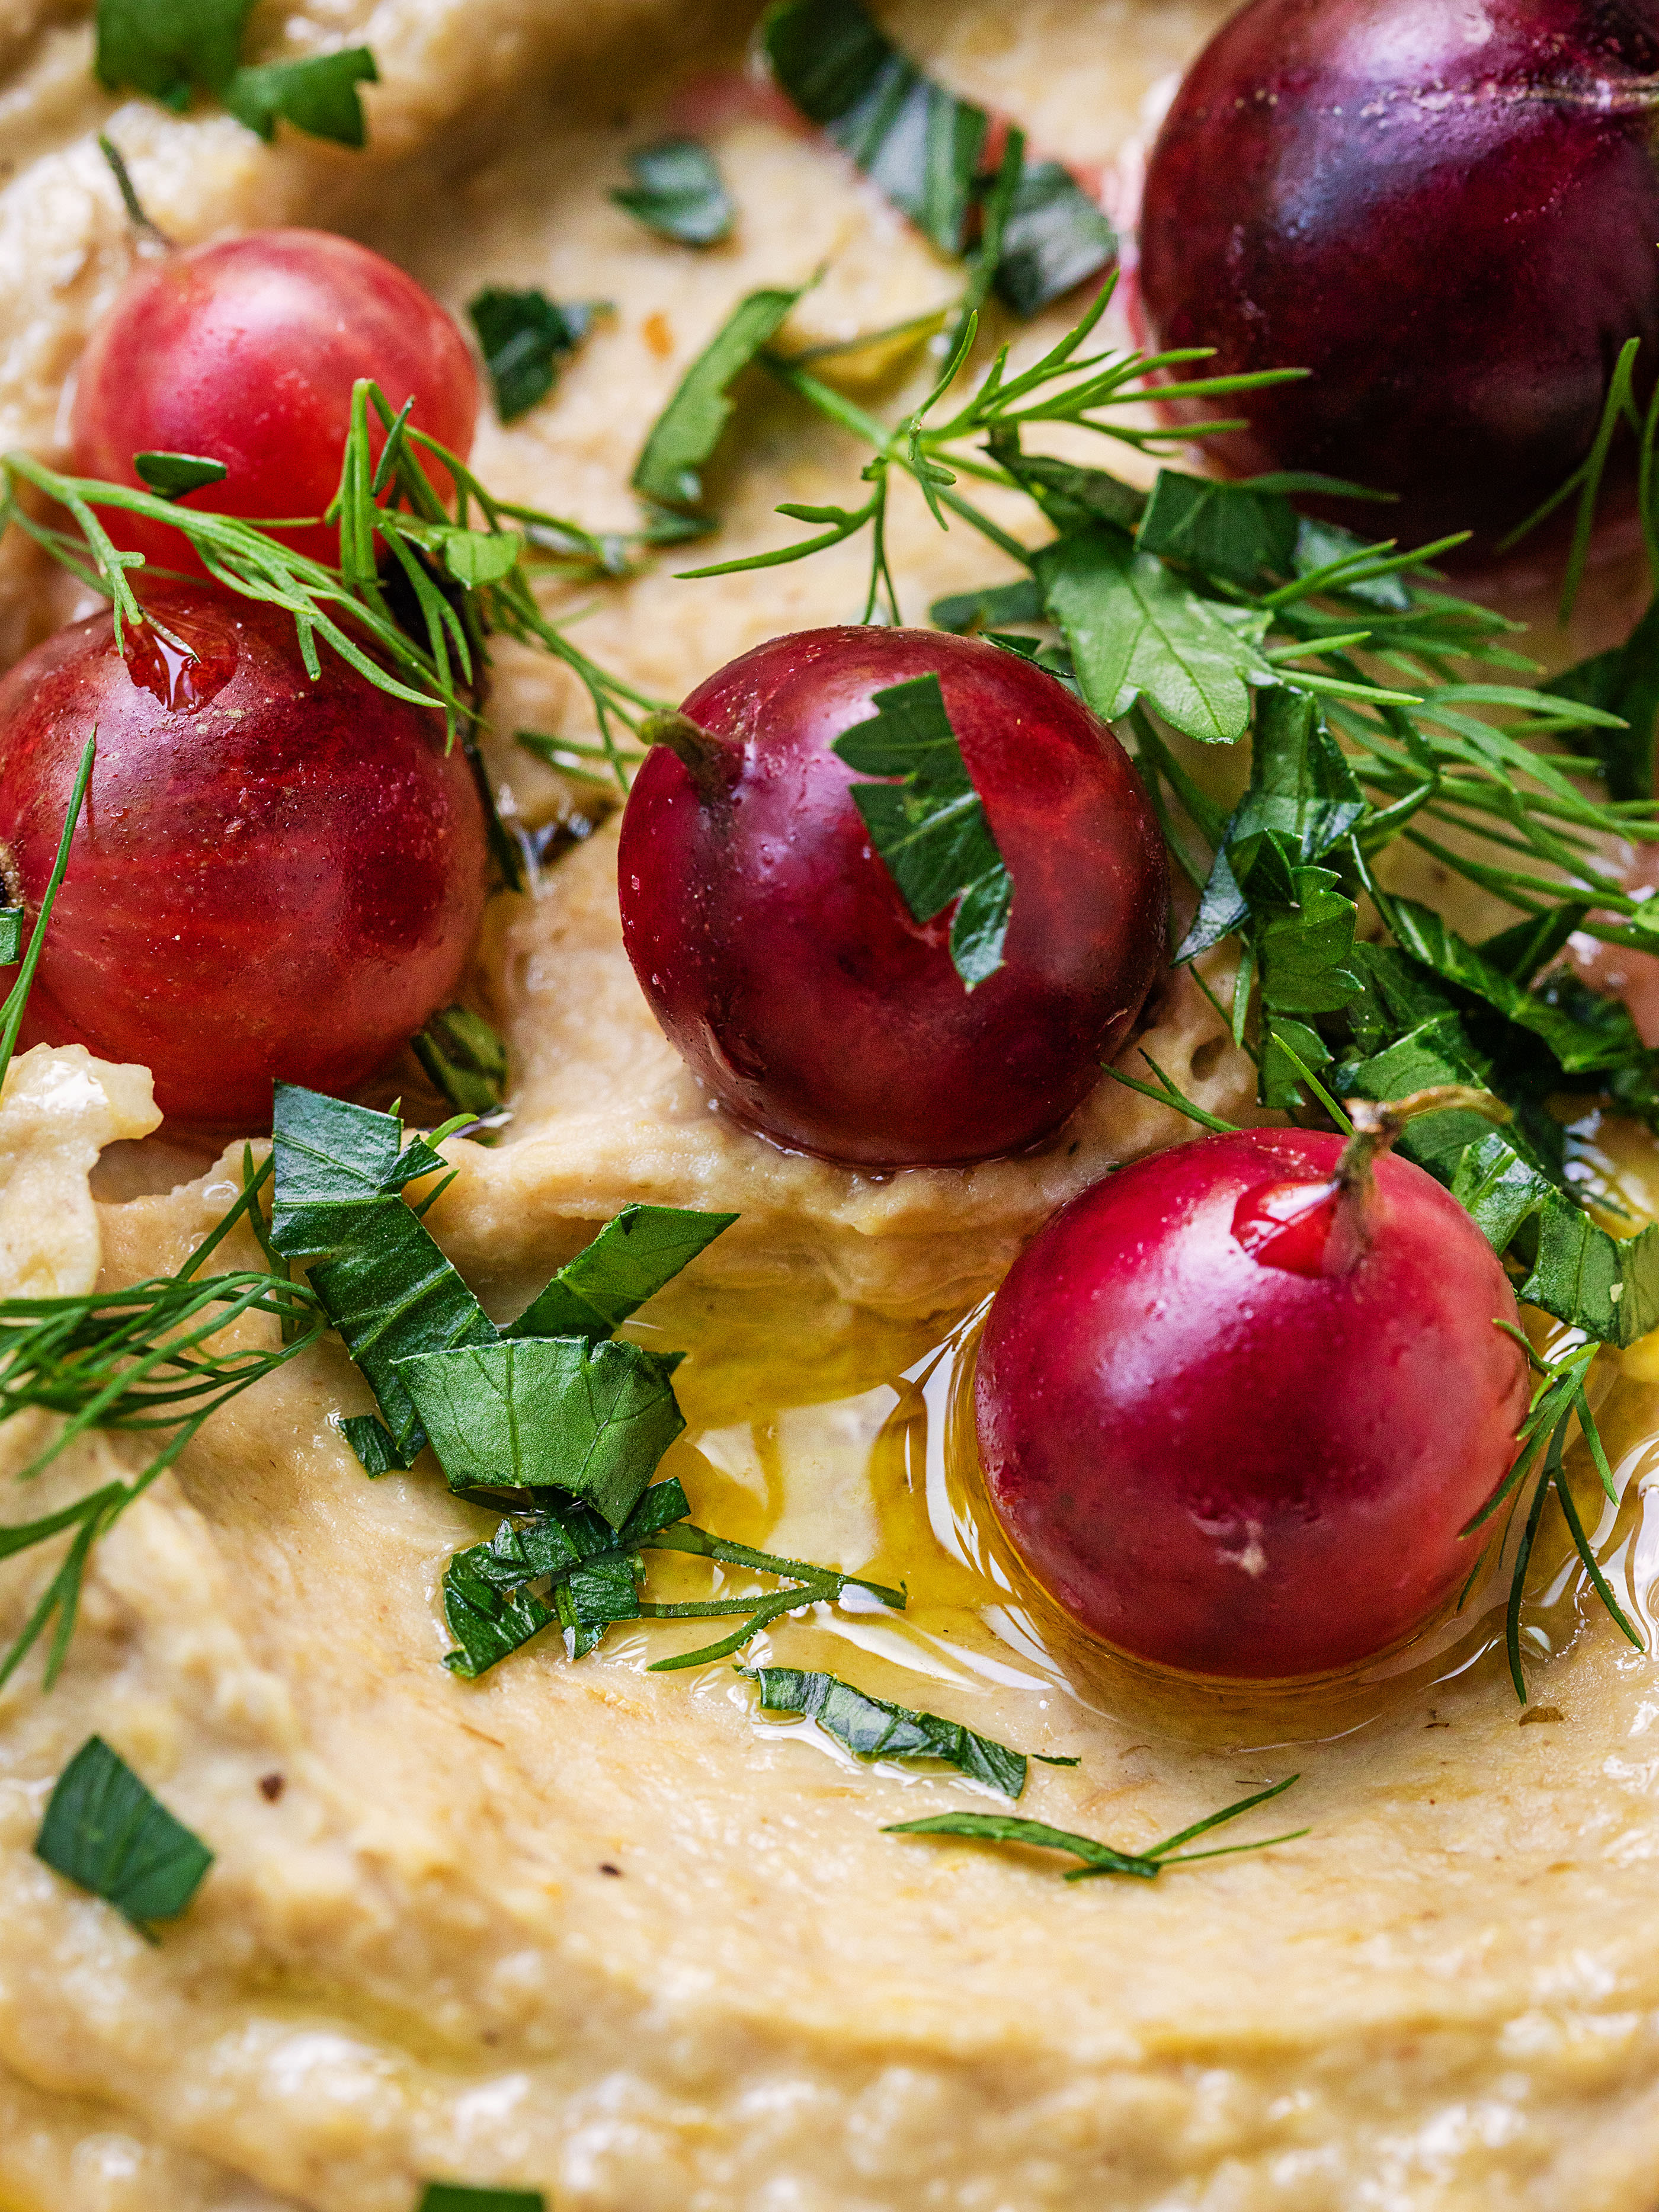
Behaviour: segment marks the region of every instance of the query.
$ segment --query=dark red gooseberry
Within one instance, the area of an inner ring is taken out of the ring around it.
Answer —
[[[1508,1472],[1529,1396],[1522,1351],[1494,1322],[1517,1322],[1516,1299],[1498,1261],[1462,1208],[1421,1169],[1392,1156],[1377,1160],[1368,1193],[1335,1180],[1343,1139],[1318,1133],[1258,1130],[1198,1139],[1121,1169],[1061,1210],[1027,1248],[994,1300],[978,1359],[976,1406],[980,1450],[992,1503],[1007,1535],[1037,1581],[1091,1633],[1139,1658],[1212,1676],[1280,1679],[1343,1668],[1403,1638],[1460,1588],[1478,1559],[1479,1542],[1458,1534]]]
[[[30,999],[24,1042],[82,1042],[106,1059],[149,1066],[163,1111],[198,1124],[268,1125],[273,1078],[337,1093],[365,1079],[454,994],[483,911],[487,864],[483,805],[459,747],[447,756],[440,716],[389,698],[324,647],[319,682],[307,678],[289,616],[206,586],[157,586],[146,594],[158,626],[133,636],[125,659],[106,614],[63,629],[31,653],[0,684],[0,856],[33,917],[47,879],[83,745],[96,725],[96,763]]]
[[[196,248],[140,266],[90,340],[80,364],[72,410],[75,470],[81,474],[142,488],[132,459],[140,451],[183,452],[224,462],[227,478],[187,495],[183,504],[253,519],[321,515],[337,488],[355,380],[374,378],[394,409],[413,397],[412,423],[465,459],[471,447],[478,401],[477,375],[466,343],[449,315],[411,276],[370,249],[329,232],[277,228]],[[200,566],[178,532],[112,508],[100,513],[116,543],[174,568]],[[287,542],[323,561],[337,557],[337,533],[316,527],[286,534]]]
[[[1085,1097],[1126,1036],[1164,957],[1168,886],[1163,842],[1135,773],[1109,731],[1057,680],[1019,657],[982,641],[915,630],[847,626],[781,636],[724,667],[687,698],[684,712],[716,742],[700,777],[668,750],[655,750],[635,779],[623,824],[618,872],[624,939],[639,981],[665,1032],[703,1083],[738,1118],[784,1146],[869,1167],[968,1161],[1027,1146],[1054,1130]],[[1012,878],[1014,896],[1002,968],[969,993],[948,951],[950,912],[919,925],[870,840],[848,788],[855,775],[830,749],[849,727],[874,715],[873,693],[935,672],[969,774]]]
[[[1472,526],[1491,544],[1566,479],[1589,447],[1620,344],[1640,337],[1650,376],[1659,341],[1658,19],[1650,0],[1256,0],[1225,24],[1188,75],[1158,138],[1146,182],[1140,280],[1150,331],[1159,345],[1217,347],[1205,374],[1300,365],[1312,380],[1215,404],[1211,414],[1249,415],[1253,428],[1209,443],[1235,471],[1313,469],[1402,495],[1399,507],[1352,507],[1345,518],[1368,533],[1411,543]]]

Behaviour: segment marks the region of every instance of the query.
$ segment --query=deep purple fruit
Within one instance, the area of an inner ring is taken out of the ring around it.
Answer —
[[[1160,346],[1214,345],[1214,373],[1300,365],[1313,377],[1212,410],[1250,415],[1254,427],[1210,447],[1235,471],[1313,469],[1400,493],[1401,507],[1353,510],[1356,526],[1409,543],[1472,526],[1490,544],[1566,479],[1589,448],[1620,343],[1639,336],[1650,379],[1659,341],[1659,182],[1654,149],[1659,109],[1659,9],[1646,0],[1256,0],[1224,26],[1185,79],[1152,155],[1143,210],[1141,283],[1150,329]]]
[[[1315,1133],[1260,1130],[1200,1139],[1125,1167],[1062,1209],[1026,1249],[994,1299],[979,1357],[975,1402],[981,1455],[994,1510],[1031,1573],[1083,1627],[1121,1650],[1162,1664],[1228,1678],[1282,1678],[1337,1668],[1395,1644],[1458,1589],[1480,1553],[1459,1531],[1503,1480],[1528,1404],[1527,1364],[1495,1322],[1517,1322],[1516,1300],[1499,1262],[1462,1207],[1414,1164],[1384,1157],[1358,1188],[1337,1178],[1342,1139]]]
[[[731,663],[690,695],[684,713],[715,742],[699,777],[672,750],[655,749],[635,779],[623,824],[618,874],[624,938],[639,981],[665,1032],[701,1079],[736,1116],[783,1145],[868,1167],[969,1161],[1027,1146],[1055,1129],[1084,1098],[1125,1037],[1164,957],[1168,883],[1163,842],[1135,773],[1109,730],[1054,677],[989,643],[928,632],[848,626],[782,636]],[[1004,966],[969,994],[951,964],[949,910],[925,926],[914,921],[848,791],[855,774],[830,750],[836,738],[874,714],[873,693],[933,672],[1014,888]]]

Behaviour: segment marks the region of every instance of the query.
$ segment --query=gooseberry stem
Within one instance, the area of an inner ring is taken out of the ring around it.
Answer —
[[[683,762],[702,798],[712,799],[727,789],[732,749],[727,741],[712,734],[678,709],[648,714],[639,726],[639,735],[646,746],[665,746]]]
[[[1510,1109],[1491,1093],[1473,1085],[1447,1085],[1432,1086],[1385,1103],[1357,1098],[1346,1102],[1354,1133],[1340,1158],[1336,1178],[1342,1191],[1363,1201],[1370,1197],[1374,1162],[1388,1152],[1413,1120],[1431,1113],[1454,1109],[1475,1112],[1498,1126],[1513,1119]]]

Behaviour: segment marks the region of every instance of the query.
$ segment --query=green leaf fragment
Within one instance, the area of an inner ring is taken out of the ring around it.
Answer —
[[[1029,319],[1077,285],[1103,271],[1116,256],[1119,242],[1110,221],[1064,167],[1055,161],[1027,160],[1023,163],[1003,226],[994,279],[996,291],[1018,314]]]
[[[393,1471],[408,1471],[413,1461],[402,1451],[384,1423],[374,1415],[344,1417],[339,1422],[340,1430],[369,1478],[376,1480]]]
[[[939,1716],[908,1709],[874,1697],[830,1674],[774,1667],[738,1670],[757,1683],[760,1706],[768,1711],[798,1713],[814,1721],[856,1756],[870,1759],[925,1758],[940,1760],[1016,1800],[1023,1791],[1028,1773],[1027,1756]]]
[[[626,163],[635,179],[634,185],[612,191],[611,199],[656,234],[678,242],[702,247],[724,240],[731,232],[737,210],[712,155],[696,140],[670,137],[628,155]]]
[[[238,69],[220,90],[227,110],[267,142],[274,137],[276,122],[283,119],[307,135],[360,150],[367,142],[366,121],[358,88],[362,83],[378,82],[379,71],[370,50],[360,46],[323,55]]]
[[[1232,744],[1245,734],[1250,723],[1252,687],[1277,681],[1261,651],[1269,617],[1203,599],[1158,560],[1139,550],[1122,532],[1098,526],[1061,538],[1037,553],[1032,562],[1048,607],[1070,646],[1083,696],[1104,720],[1119,720],[1142,699],[1170,725],[1201,743]]]
[[[707,1212],[689,1209],[632,1205],[616,1216],[582,1251],[555,1276],[544,1291],[501,1334],[507,1338],[607,1335],[670,1282],[739,1217],[733,1213]]]
[[[196,85],[218,91],[237,70],[243,29],[253,0],[98,0],[94,70],[100,82],[111,91],[131,87],[182,112]]]
[[[804,289],[757,290],[742,300],[706,348],[690,366],[668,404],[651,428],[633,473],[632,486],[642,497],[670,508],[697,507],[703,498],[702,469],[712,457],[733,410],[729,387],[780,329]]]
[[[620,1528],[643,1492],[662,1455],[684,1426],[671,1381],[682,1354],[659,1354],[631,1344],[568,1337],[483,1344],[398,1359],[396,1368],[453,1488],[558,1486],[593,1506],[613,1528]]]
[[[310,1285],[377,1399],[399,1456],[409,1462],[424,1444],[427,1436],[402,1372],[404,1362],[430,1354],[496,1346],[496,1328],[416,1216],[398,1198],[384,1200],[362,1237],[311,1268]]]
[[[417,2212],[546,2212],[546,2199],[540,2191],[464,2185],[434,2181],[427,2183]]]
[[[891,872],[915,921],[927,922],[957,900],[950,940],[952,962],[967,990],[974,989],[1000,968],[1014,890],[982,805],[970,780],[934,673],[872,694],[876,715],[853,726],[836,740],[832,750],[860,775],[900,778],[897,783],[855,782],[851,792],[876,850]]]
[[[93,1735],[75,1755],[55,1784],[34,1848],[37,1856],[65,1878],[108,1902],[143,1933],[155,1922],[178,1917],[188,1908],[213,1862],[215,1854],[160,1802],[121,1758],[100,1736]]]
[[[21,906],[0,908],[0,965],[15,965],[21,957],[26,913]]]
[[[763,19],[762,38],[775,80],[800,110],[828,133],[945,254],[961,255],[968,243],[976,210],[993,180],[981,166],[990,132],[988,114],[930,79],[891,43],[857,0],[778,0]],[[1110,223],[1059,164],[1024,160],[1003,218],[994,282],[1007,302],[1022,314],[1031,314],[1111,261],[1117,244]]]
[[[447,1563],[442,1581],[445,1619],[458,1647],[445,1656],[444,1665],[463,1679],[475,1680],[555,1621],[555,1611],[526,1589],[495,1582],[479,1569],[493,1547],[486,1543],[456,1553]]]
[[[366,141],[358,84],[377,80],[377,67],[368,48],[360,47],[311,58],[240,67],[241,40],[253,0],[98,0],[94,70],[100,82],[112,90],[131,87],[182,112],[198,88],[217,95],[230,113],[269,141],[280,118],[312,136],[360,149]]]
[[[1285,496],[1256,490],[1249,485],[1199,477],[1164,469],[1159,472],[1138,532],[1138,549],[1250,590],[1261,586],[1264,576],[1279,580],[1292,573],[1297,544],[1298,520]]]
[[[222,481],[228,474],[226,464],[206,457],[173,453],[146,451],[133,454],[134,470],[147,486],[161,497],[174,501],[205,486]]]
[[[1629,726],[1618,730],[1595,726],[1577,733],[1573,741],[1598,762],[1610,798],[1618,801],[1646,800],[1654,797],[1655,738],[1659,720],[1659,599],[1655,599],[1623,645],[1594,656],[1549,679],[1542,688],[1549,694],[1617,714]]]
[[[494,1112],[502,1103],[507,1072],[507,1047],[498,1034],[483,1017],[464,1006],[451,1006],[433,1016],[425,1028],[411,1042],[411,1049],[440,1094],[459,1109],[479,1116]]]
[[[538,289],[517,289],[488,286],[471,299],[467,311],[478,338],[501,422],[510,424],[532,409],[552,390],[562,363],[588,334],[597,314],[605,311],[604,303],[586,301],[557,304]]]
[[[1010,623],[1039,623],[1045,617],[1042,595],[1034,580],[1025,578],[1006,584],[983,587],[978,591],[945,596],[934,601],[929,608],[929,622],[940,629],[958,635],[1000,628]]]

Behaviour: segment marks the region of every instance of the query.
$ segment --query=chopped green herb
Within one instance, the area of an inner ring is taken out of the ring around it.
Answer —
[[[378,76],[372,55],[363,47],[314,58],[249,67],[239,66],[243,32],[253,0],[98,0],[95,70],[99,81],[112,91],[130,86],[182,112],[198,88],[219,96],[229,112],[267,139],[281,117],[311,135],[358,148],[364,143],[364,125],[356,85]]]
[[[546,2212],[546,2201],[542,2191],[490,2186],[477,2186],[436,2181],[427,2183],[417,2212]]]
[[[392,1471],[408,1471],[413,1460],[401,1451],[384,1423],[374,1415],[341,1418],[340,1430],[370,1479],[378,1479]]]
[[[942,630],[960,634],[998,629],[1010,623],[1037,623],[1043,619],[1044,609],[1041,592],[1034,580],[1024,577],[1017,581],[959,594],[948,595],[933,602],[929,610],[929,622]]]
[[[857,782],[851,791],[875,848],[891,872],[914,919],[925,923],[957,901],[949,943],[953,965],[969,992],[1000,968],[1014,890],[979,797],[972,785],[934,673],[872,694],[875,715],[850,727],[833,744],[836,754],[862,776],[900,778],[896,782]]]
[[[927,77],[891,44],[857,0],[777,0],[764,19],[762,39],[777,82],[808,118],[819,124],[942,252],[960,255],[967,245],[975,216],[995,181],[981,165],[990,131],[988,114]],[[1000,212],[994,273],[997,289],[1018,313],[1030,315],[1109,263],[1117,250],[1115,233],[1103,215],[1060,164],[1025,161],[1020,148],[1020,166],[1010,174],[1008,203]]]
[[[1094,1839],[1013,1815],[950,1813],[886,1826],[884,1833],[945,1835],[1065,1851],[1085,1863],[1064,1877],[1070,1882],[1104,1875],[1121,1875],[1152,1880],[1168,1866],[1264,1849],[1307,1835],[1307,1828],[1253,1842],[1192,1852],[1180,1851],[1178,1847],[1281,1795],[1300,1778],[1294,1774],[1284,1781],[1243,1799],[1138,1853],[1125,1852]]]
[[[239,66],[243,27],[253,0],[98,0],[94,70],[100,82],[112,91],[129,87],[152,96],[176,112],[184,111],[197,85],[216,90],[228,81]]]
[[[526,1588],[500,1585],[480,1571],[481,1556],[490,1553],[491,1545],[479,1545],[453,1554],[446,1566],[443,1581],[444,1615],[458,1647],[445,1656],[444,1664],[464,1680],[476,1680],[556,1620],[556,1613]]]
[[[378,69],[369,50],[361,46],[315,57],[240,68],[220,90],[226,109],[265,141],[273,138],[277,120],[285,120],[305,134],[360,150],[366,143],[366,125],[358,85],[378,81]]]
[[[803,289],[759,290],[746,295],[685,373],[665,410],[652,427],[634,471],[632,486],[643,498],[666,507],[696,508],[703,498],[702,469],[714,454],[733,410],[729,387],[779,331]]]
[[[815,1722],[855,1755],[870,1759],[923,1758],[940,1760],[1016,1800],[1023,1793],[1028,1773],[1028,1756],[938,1716],[910,1710],[874,1697],[828,1673],[773,1667],[738,1669],[757,1685],[759,1704],[763,1710],[798,1713]],[[1050,1760],[1049,1764],[1076,1765],[1075,1760]]]
[[[730,235],[736,210],[713,155],[700,143],[686,138],[670,138],[630,154],[626,162],[635,181],[632,186],[612,191],[611,199],[657,234],[680,243],[705,247]]]
[[[1599,653],[1550,679],[1543,689],[1565,699],[1581,702],[1619,717],[1626,727],[1592,726],[1580,732],[1577,742],[1598,762],[1609,796],[1616,801],[1650,800],[1654,797],[1655,739],[1659,717],[1659,599],[1655,599],[1623,645]]]
[[[0,965],[15,965],[21,956],[23,931],[26,915],[22,906],[0,907]]]
[[[159,495],[172,501],[199,489],[222,481],[228,472],[225,464],[205,457],[173,453],[142,452],[134,454],[134,469],[146,485]]]
[[[142,1933],[149,1935],[153,1923],[178,1917],[186,1911],[214,1861],[214,1853],[171,1814],[104,1740],[94,1735],[77,1752],[56,1784],[34,1848],[37,1856],[64,1877],[111,1904]]]
[[[437,1090],[453,1107],[474,1115],[489,1115],[502,1104],[507,1072],[507,1048],[498,1034],[483,1017],[459,1005],[439,1012],[411,1042],[411,1049]]]
[[[995,290],[1018,314],[1028,319],[1089,277],[1098,275],[1116,256],[1118,243],[1112,224],[1066,169],[1054,161],[1026,160],[1023,164],[1002,228],[994,270]]]
[[[544,1291],[502,1334],[508,1336],[605,1337],[664,1287],[738,1218],[735,1213],[700,1212],[696,1210],[633,1205],[615,1216],[584,1250],[559,1271]]]
[[[1105,720],[1121,719],[1141,699],[1176,728],[1205,744],[1233,744],[1249,730],[1253,688],[1276,680],[1261,649],[1269,624],[1268,615],[1202,597],[1158,560],[1109,526],[1098,525],[1054,542],[1035,556],[1033,565],[1048,607],[1070,647],[1085,697]]]
[[[1265,575],[1278,582],[1292,572],[1297,548],[1298,518],[1283,494],[1265,493],[1249,485],[1197,477],[1167,469],[1160,471],[1138,530],[1139,550],[1249,588],[1257,586]]]
[[[671,1380],[682,1355],[656,1353],[629,1343],[562,1337],[469,1346],[397,1360],[396,1368],[453,1488],[559,1486],[596,1508],[613,1528],[621,1526],[646,1487],[663,1453],[684,1427]]]
[[[520,290],[489,286],[469,302],[468,312],[479,340],[500,419],[504,424],[518,420],[551,391],[562,364],[589,333],[596,316],[605,310],[605,303],[585,301],[557,304],[537,289]]]

